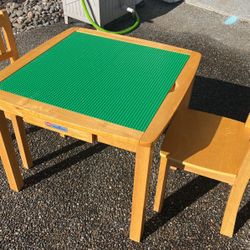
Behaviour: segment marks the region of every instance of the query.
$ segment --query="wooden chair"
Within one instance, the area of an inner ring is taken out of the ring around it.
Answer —
[[[0,10],[0,61],[7,60],[11,61],[10,62],[10,63],[14,63],[18,58],[19,57],[14,36],[12,32],[11,24],[7,13],[6,10]],[[8,113],[4,115],[6,115],[8,119],[10,119],[12,122],[16,138],[19,148],[21,157],[22,159],[23,165],[25,168],[29,168],[33,165],[32,160],[27,143],[26,134],[23,119],[20,117]]]
[[[154,206],[155,212],[160,212],[162,207],[164,196],[164,192],[166,184],[166,178],[168,170],[172,167],[185,170],[196,174],[204,176],[227,183],[232,186],[228,201],[226,207],[220,233],[232,237],[236,218],[239,206],[244,192],[250,178],[250,114],[245,124],[241,122],[207,113],[184,108],[176,114],[167,131],[160,153],[161,159]]]

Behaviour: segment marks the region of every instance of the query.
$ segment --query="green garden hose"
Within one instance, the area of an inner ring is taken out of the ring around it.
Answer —
[[[122,34],[120,35],[126,34],[132,31],[138,27],[140,23],[140,19],[138,13],[134,10],[130,8],[127,9],[127,11],[128,11],[135,15],[136,19],[135,23],[131,26],[125,29],[118,31],[110,31],[105,29],[101,27],[97,24],[96,24],[92,18],[89,13],[85,2],[87,0],[81,0],[81,3],[85,14],[87,18],[94,28],[100,31],[107,32],[115,34]]]

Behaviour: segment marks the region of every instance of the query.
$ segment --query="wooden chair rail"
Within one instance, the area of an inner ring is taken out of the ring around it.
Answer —
[[[6,60],[11,58],[9,57],[12,57],[12,52],[10,51],[6,51],[8,52],[5,52],[1,54],[0,55],[0,61]]]

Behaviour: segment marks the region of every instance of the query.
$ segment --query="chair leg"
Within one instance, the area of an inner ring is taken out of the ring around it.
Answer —
[[[130,229],[130,239],[137,242],[140,242],[143,231],[145,216],[145,212],[148,193],[150,174],[151,167],[152,163],[152,145],[149,147],[138,146],[136,153],[136,158],[134,178],[134,182],[132,202],[131,218]]]
[[[8,128],[6,119],[4,114],[3,111],[0,111],[0,152],[3,165],[7,178],[9,185],[11,189],[17,192],[20,191],[23,185],[23,178],[19,169],[18,164],[18,163],[12,143]]]
[[[250,144],[249,146],[249,150],[241,166],[238,174],[232,187],[226,207],[222,223],[221,230],[221,234],[231,237],[232,237],[234,229],[237,214],[240,203],[247,185],[250,178]]]
[[[167,176],[169,169],[169,168],[167,160],[167,156],[163,155],[161,155],[160,166],[159,171],[155,197],[154,206],[153,210],[156,212],[160,212],[162,209],[164,198],[166,184]]]
[[[31,168],[33,165],[33,163],[29,148],[26,135],[24,123],[22,118],[18,116],[14,115],[11,114],[10,116],[15,134],[18,146],[23,164],[23,167],[27,169]]]
[[[239,183],[235,182],[235,183],[232,187],[228,200],[224,214],[221,228],[220,232],[221,234],[226,236],[231,237],[233,236],[235,223],[239,207],[246,187],[248,182],[248,178],[243,182],[245,183]]]

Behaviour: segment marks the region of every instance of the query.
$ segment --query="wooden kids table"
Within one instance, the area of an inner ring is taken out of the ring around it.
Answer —
[[[89,142],[96,141],[137,153],[136,158],[132,204],[130,238],[135,241],[140,241],[143,229],[145,209],[152,156],[152,150],[154,143],[162,133],[173,116],[185,95],[189,94],[200,60],[200,54],[192,51],[171,46],[129,37],[99,32],[76,27],[69,29],[53,38],[27,54],[3,70],[0,74],[0,151],[3,164],[10,188],[16,191],[22,190],[23,181],[6,123],[5,113],[11,114],[31,124],[82,140]],[[23,147],[27,147],[27,143],[23,142]]]

